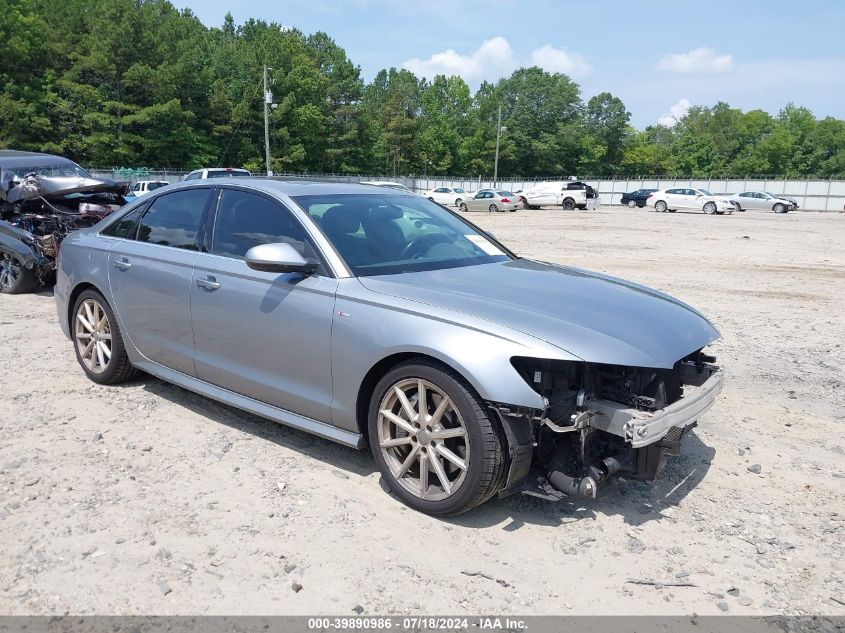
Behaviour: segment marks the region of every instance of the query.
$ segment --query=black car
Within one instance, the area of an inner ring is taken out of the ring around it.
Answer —
[[[123,196],[128,192],[128,183],[93,176],[70,159],[48,154],[9,150],[0,150],[0,293],[15,294],[30,292],[50,280],[55,270],[57,253],[62,239],[72,230],[90,226],[127,202]]]
[[[640,189],[633,192],[623,194],[621,200],[621,204],[626,205],[631,208],[638,207],[645,207],[649,195],[659,190],[657,189]]]

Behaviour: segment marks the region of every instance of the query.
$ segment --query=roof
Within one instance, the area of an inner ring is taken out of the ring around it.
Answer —
[[[288,180],[272,177],[255,177],[236,177],[221,179],[184,181],[175,185],[179,187],[244,185],[260,191],[264,191],[273,195],[282,195],[292,197],[308,195],[347,194],[372,194],[381,196],[390,195],[412,195],[396,190],[387,190],[383,187],[352,182],[336,182],[305,180]]]
[[[65,164],[76,164],[69,159],[55,155],[43,153],[30,152],[13,150],[0,150],[0,166],[13,167],[30,167],[49,166]]]

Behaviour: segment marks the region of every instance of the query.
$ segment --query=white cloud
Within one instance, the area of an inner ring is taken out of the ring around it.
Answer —
[[[534,50],[530,56],[530,60],[523,60],[515,53],[507,39],[500,35],[483,42],[477,50],[467,55],[463,55],[451,49],[436,53],[427,59],[413,58],[404,62],[402,66],[419,76],[431,78],[438,74],[450,75],[458,75],[471,84],[486,80],[492,81],[512,73],[518,66],[537,65],[549,72],[565,73],[575,77],[583,77],[593,69],[581,55],[547,45]]]
[[[475,82],[485,79],[494,79],[505,75],[511,72],[517,67],[516,56],[508,41],[503,37],[499,36],[484,41],[478,49],[469,55],[462,55],[451,49],[434,54],[429,58],[425,60],[414,58],[402,63],[403,67],[420,76],[431,78],[438,74],[450,75],[459,75],[469,82]]]
[[[549,72],[566,74],[575,78],[582,77],[590,73],[592,66],[580,55],[576,53],[571,53],[564,49],[558,49],[546,43],[543,47],[534,50],[531,54],[531,60],[533,64],[540,67]]]
[[[658,119],[658,124],[668,127],[672,127],[686,115],[691,106],[690,100],[683,98],[671,107],[669,113],[662,114]]]
[[[658,62],[658,69],[669,72],[687,74],[713,74],[729,72],[734,68],[732,55],[728,54],[719,54],[711,48],[701,47],[685,53],[667,55]]]

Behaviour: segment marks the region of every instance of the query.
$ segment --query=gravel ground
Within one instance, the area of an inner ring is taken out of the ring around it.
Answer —
[[[729,374],[723,396],[683,444],[683,455],[670,461],[663,480],[651,485],[618,481],[599,500],[549,503],[521,496],[493,502],[453,520],[437,520],[410,511],[383,491],[369,455],[243,414],[147,376],[120,387],[101,388],[87,381],[58,327],[51,293],[0,297],[0,537],[0,614],[245,614],[466,613],[575,614],[788,613],[845,614],[845,391],[844,387],[845,215],[748,213],[729,216],[648,213],[642,210],[604,209],[592,212],[541,211],[472,216],[522,255],[604,271],[662,289],[698,307],[716,323],[725,338],[712,347]]]

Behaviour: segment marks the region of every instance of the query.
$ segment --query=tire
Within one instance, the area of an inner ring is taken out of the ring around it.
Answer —
[[[781,203],[776,203],[773,207],[773,212],[778,213],[783,213],[785,208],[783,204]]]
[[[455,206],[458,207],[461,205],[463,199],[459,198],[455,200]]]
[[[631,199],[629,199],[627,203],[627,206],[632,209],[636,207],[637,206],[637,202],[635,200]]]
[[[492,204],[488,207],[488,211],[492,213],[494,213],[498,212],[498,208],[496,204]]]
[[[571,198],[567,198],[563,200],[562,205],[561,205],[564,210],[571,210],[575,209],[575,201]]]
[[[711,201],[706,203],[703,207],[703,211],[704,213],[712,215],[717,213],[717,207],[716,203]]]
[[[459,206],[459,211],[463,212],[464,213],[468,212],[468,208],[466,204],[465,203],[461,203]]]
[[[75,302],[70,328],[74,343],[77,360],[89,379],[98,384],[118,384],[137,374],[129,361],[122,338],[119,324],[111,308],[100,293],[95,290],[90,289],[82,292]],[[96,344],[91,351],[90,360],[86,358],[88,347],[92,342]],[[100,343],[110,350],[108,354],[100,347]],[[95,355],[93,349],[99,349]]]
[[[660,200],[655,203],[654,208],[656,212],[665,213],[668,209],[667,203],[662,200]]]
[[[23,294],[31,292],[35,290],[39,284],[37,276],[34,268],[27,268],[15,253],[4,250],[0,250],[0,293],[7,294]]]
[[[429,200],[433,202],[435,202],[435,199],[432,197],[428,197],[428,201]]]
[[[418,511],[437,516],[448,516],[463,513],[491,498],[502,487],[506,463],[506,443],[497,424],[490,416],[482,400],[462,377],[447,367],[425,358],[415,358],[393,368],[377,384],[370,403],[368,422],[371,451],[387,486],[403,503]],[[448,398],[447,409],[440,419],[446,422],[430,426],[417,423],[397,394],[397,389],[402,392],[415,417],[419,415],[417,396],[421,382],[426,392],[426,413],[430,416],[436,415],[444,395]],[[421,481],[423,457],[432,466],[426,470],[425,482]],[[436,433],[453,432],[448,438],[438,439]],[[433,464],[432,455],[439,465],[440,475]],[[386,409],[391,413],[390,419],[382,414]],[[450,490],[441,478],[441,474],[447,479]],[[401,426],[393,422],[397,418],[403,422]],[[446,457],[441,451],[448,452],[452,457]],[[386,441],[393,445],[381,446]]]
[[[744,210],[740,207],[742,206],[738,203],[736,203],[736,209],[734,209],[738,212],[742,212]]]

